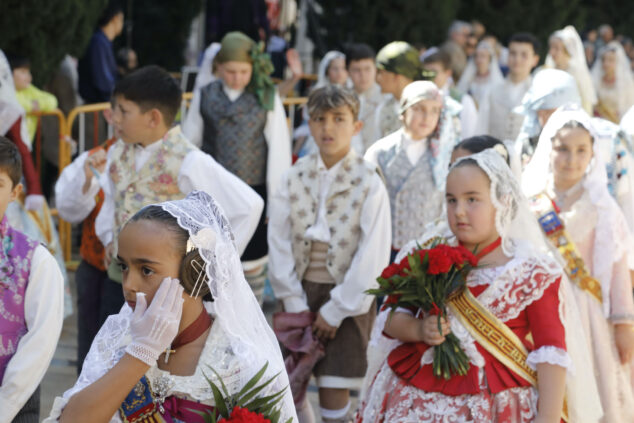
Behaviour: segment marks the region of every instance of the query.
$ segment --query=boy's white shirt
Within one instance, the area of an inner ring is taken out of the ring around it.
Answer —
[[[363,204],[360,221],[361,233],[358,247],[342,282],[330,291],[330,300],[318,310],[329,325],[339,327],[344,318],[364,314],[369,310],[374,297],[363,293],[368,289],[377,286],[376,278],[389,263],[391,239],[391,227],[389,197],[379,174],[373,174],[370,188]],[[277,298],[282,299],[286,312],[301,312],[309,309],[299,276],[296,272],[292,251],[291,228],[289,224],[290,208],[287,173],[285,173],[275,194],[270,199],[269,206],[270,212],[268,233],[269,253],[269,277]],[[321,196],[322,192],[328,192],[332,179],[332,169],[327,170],[319,156],[320,191],[319,206],[314,225],[307,229],[306,235],[324,242],[330,239],[330,232],[325,233],[322,219],[326,217],[326,194]]]
[[[35,250],[32,257],[29,278],[24,297],[25,318],[28,331],[19,341],[14,355],[8,362],[3,379],[0,385],[0,421],[10,423],[26,403],[40,383],[46,372],[53,357],[62,328],[63,320],[63,302],[64,281],[60,270],[56,261],[46,248],[40,245]]]
[[[502,81],[492,86],[479,108],[476,129],[476,134],[487,134],[496,137],[500,136],[496,134],[491,134],[490,119],[491,97],[501,91],[505,92],[507,97],[512,104],[509,108],[509,114],[516,106],[520,105],[525,93],[529,90],[532,79],[532,74],[518,83],[511,82],[509,75]],[[507,117],[497,117],[504,120]]]
[[[472,96],[467,93],[462,93],[461,104],[463,109],[460,111],[461,135],[462,139],[468,138],[478,134],[477,130],[479,122],[478,110]],[[445,95],[450,96],[450,90],[453,85],[453,79],[449,78],[446,83],[441,89]]]
[[[208,154],[197,149],[190,152],[185,156],[179,172],[177,184],[183,195],[195,190],[207,192],[219,203],[226,215],[232,227],[238,251],[241,255],[255,231],[264,206],[262,198],[246,184],[219,164]],[[99,184],[92,183],[90,188],[84,196],[95,196],[101,187],[104,192],[104,202],[95,222],[95,232],[104,245],[108,245],[113,239],[115,205],[113,195],[115,187],[106,170],[99,179]],[[135,146],[135,167],[138,172],[153,152],[160,147],[162,139],[144,148],[140,146]],[[85,177],[82,163],[76,176],[76,184],[81,187]],[[112,149],[108,151],[106,169],[110,168]],[[77,192],[82,193],[80,188]]]
[[[282,101],[278,93],[276,91],[273,110],[267,112],[267,117],[264,129],[264,136],[268,146],[267,165],[267,192],[269,199],[275,191],[282,175],[292,165],[292,155],[290,134]],[[202,144],[204,123],[200,111],[200,89],[194,95],[197,101],[192,101],[192,108],[188,112],[183,128],[183,134],[195,145],[200,148]],[[245,90],[234,90],[223,84],[223,90],[231,102],[235,102]]]

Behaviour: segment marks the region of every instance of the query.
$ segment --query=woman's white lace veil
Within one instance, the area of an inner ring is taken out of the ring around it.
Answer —
[[[221,47],[220,43],[214,42],[205,49],[199,71],[196,77],[193,92],[192,100],[182,123],[182,130],[185,136],[193,143],[198,146],[202,146],[202,134],[204,126],[203,120],[200,111],[201,89],[217,79],[213,73],[213,61]]]
[[[602,283],[604,313],[608,316],[610,308],[610,297],[609,292],[612,275],[613,263],[622,259],[623,255],[627,254],[632,243],[632,238],[629,232],[629,227],[618,205],[608,190],[608,180],[605,167],[605,159],[602,155],[602,150],[598,144],[600,138],[595,131],[591,118],[577,105],[572,104],[560,107],[550,118],[540,136],[535,153],[525,169],[523,176],[523,190],[526,195],[535,195],[544,191],[552,182],[552,172],[550,164],[550,158],[552,150],[552,140],[555,135],[566,123],[573,121],[579,122],[587,129],[595,141],[593,147],[594,155],[588,167],[582,183],[599,215],[595,229],[594,254],[592,265],[593,276]]]
[[[569,25],[564,28],[555,32],[550,36],[560,39],[563,43],[570,57],[568,72],[575,77],[582,99],[583,106],[589,113],[597,101],[597,96],[587,64],[585,54],[585,50],[579,34],[573,26]],[[556,68],[555,63],[549,53],[545,61],[545,66],[549,68]]]
[[[319,64],[318,71],[318,80],[315,86],[315,89],[328,85],[330,85],[330,81],[328,77],[327,73],[329,66],[333,60],[338,59],[345,59],[345,54],[339,51],[333,50],[326,53],[326,54],[322,59]]]
[[[25,115],[25,111],[19,103],[16,96],[16,92],[11,69],[4,53],[0,49],[0,135],[5,135],[13,125],[18,118]],[[23,142],[30,148],[30,140],[24,118],[21,123],[21,134]]]
[[[615,84],[615,90],[618,94],[618,108],[617,112],[619,117],[623,116],[634,103],[634,77],[632,73],[630,62],[621,44],[617,41],[611,41],[599,50],[596,60],[591,70],[593,81],[598,92],[603,77],[602,60],[604,54],[609,51],[613,51],[616,55]]]
[[[239,255],[234,243],[234,237],[230,225],[221,208],[206,192],[193,191],[185,199],[161,203],[158,205],[177,219],[179,226],[188,231],[192,242],[205,262],[207,281],[213,299],[214,325],[219,325],[227,336],[234,354],[244,363],[248,363],[251,371],[243,377],[243,385],[268,361],[268,366],[265,379],[280,373],[273,384],[275,392],[286,388],[286,393],[282,402],[283,416],[296,416],[288,378],[278,342],[244,276]]]
[[[486,50],[490,55],[489,74],[487,84],[489,87],[504,80],[504,77],[500,69],[496,52],[489,42],[485,41],[482,41],[477,45],[476,50]],[[475,79],[477,75],[477,69],[474,58],[470,58],[460,79],[457,85],[458,90],[463,93],[467,93],[469,90],[472,83]]]

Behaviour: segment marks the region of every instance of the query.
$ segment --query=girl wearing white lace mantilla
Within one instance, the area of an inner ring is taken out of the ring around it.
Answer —
[[[575,28],[569,25],[562,29],[554,32],[549,39],[549,52],[546,58],[545,67],[563,70],[569,73],[575,78],[581,97],[583,109],[590,114],[597,101],[597,96],[595,90],[586,61],[585,52],[582,42]]]
[[[438,329],[436,316],[417,316],[416,311],[398,309],[388,321],[389,311],[383,311],[377,319],[368,351],[369,368],[362,393],[358,422],[533,422],[559,422],[564,400],[566,369],[572,370],[573,364],[567,350],[565,322],[566,316],[560,289],[561,267],[545,254],[546,248],[517,182],[501,155],[491,148],[480,153],[459,160],[451,167],[447,180],[447,221],[418,240],[424,241],[440,234],[453,246],[459,242],[470,250],[480,251],[480,266],[467,276],[467,287],[478,303],[491,313],[498,327],[507,326],[527,352],[525,363],[537,373],[537,382],[530,382],[519,374],[514,366],[508,366],[499,361],[499,351],[487,341],[474,338],[472,329],[450,310],[448,321],[442,321],[442,334]],[[457,336],[470,361],[470,368],[465,376],[454,375],[448,380],[434,377],[432,366],[435,345],[441,344],[449,331]],[[402,249],[397,262],[418,244],[413,241]]]
[[[123,290],[127,302],[118,314],[109,317],[94,341],[75,386],[56,399],[50,416],[45,422],[63,421],[124,422],[128,421],[203,422],[203,418],[195,412],[213,411],[214,397],[205,375],[219,386],[219,379],[207,366],[213,367],[229,390],[234,395],[268,362],[265,380],[280,372],[280,375],[259,394],[265,396],[287,388],[288,380],[277,341],[243,275],[231,228],[219,206],[204,192],[193,192],[185,199],[148,206],[139,211],[122,229],[119,239],[118,259],[123,272]],[[296,418],[291,393],[286,391],[280,404],[282,421]]]
[[[595,111],[602,117],[618,124],[620,120],[634,103],[634,78],[631,71],[630,62],[621,44],[617,41],[612,41],[602,48],[598,53],[597,59],[592,68],[592,74],[593,82],[597,92],[598,98],[598,103]]]
[[[573,263],[567,262],[567,273],[579,274],[588,273],[591,279],[585,278],[573,288],[593,357],[595,373],[604,412],[603,422],[634,422],[634,399],[629,372],[634,350],[634,311],[627,257],[633,246],[626,219],[608,190],[604,159],[593,124],[588,115],[577,106],[563,106],[552,115],[541,134],[536,150],[523,175],[523,191],[530,196],[544,196],[554,203],[553,209],[569,235],[570,240],[563,245],[559,238],[552,240],[554,250],[564,251],[564,262],[571,255],[563,248],[568,244],[576,244],[576,254],[580,259]],[[590,280],[598,281],[598,286],[585,284]]]

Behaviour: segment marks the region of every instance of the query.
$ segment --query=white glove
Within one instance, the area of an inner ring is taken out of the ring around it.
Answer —
[[[31,211],[36,211],[42,209],[46,201],[44,196],[42,195],[27,195],[25,199],[25,209]]]
[[[144,293],[136,293],[136,305],[130,323],[130,333],[133,341],[127,346],[126,351],[129,355],[133,356],[151,366],[155,364],[158,358],[171,344],[177,333],[181,318],[183,301],[182,294],[184,290],[177,279],[164,278],[149,307],[147,305]]]

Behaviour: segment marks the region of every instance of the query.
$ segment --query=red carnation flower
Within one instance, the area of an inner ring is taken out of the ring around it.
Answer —
[[[448,255],[441,249],[434,248],[428,252],[429,258],[429,264],[427,272],[430,274],[435,275],[449,272],[453,264],[454,264]]]
[[[256,413],[251,411],[247,409],[236,406],[233,409],[229,418],[221,420],[222,421],[230,422],[235,423],[271,423],[269,419],[264,418],[262,414]]]
[[[384,269],[381,275],[381,278],[388,279],[395,275],[399,274],[401,270],[398,264],[394,263],[393,263]]]

